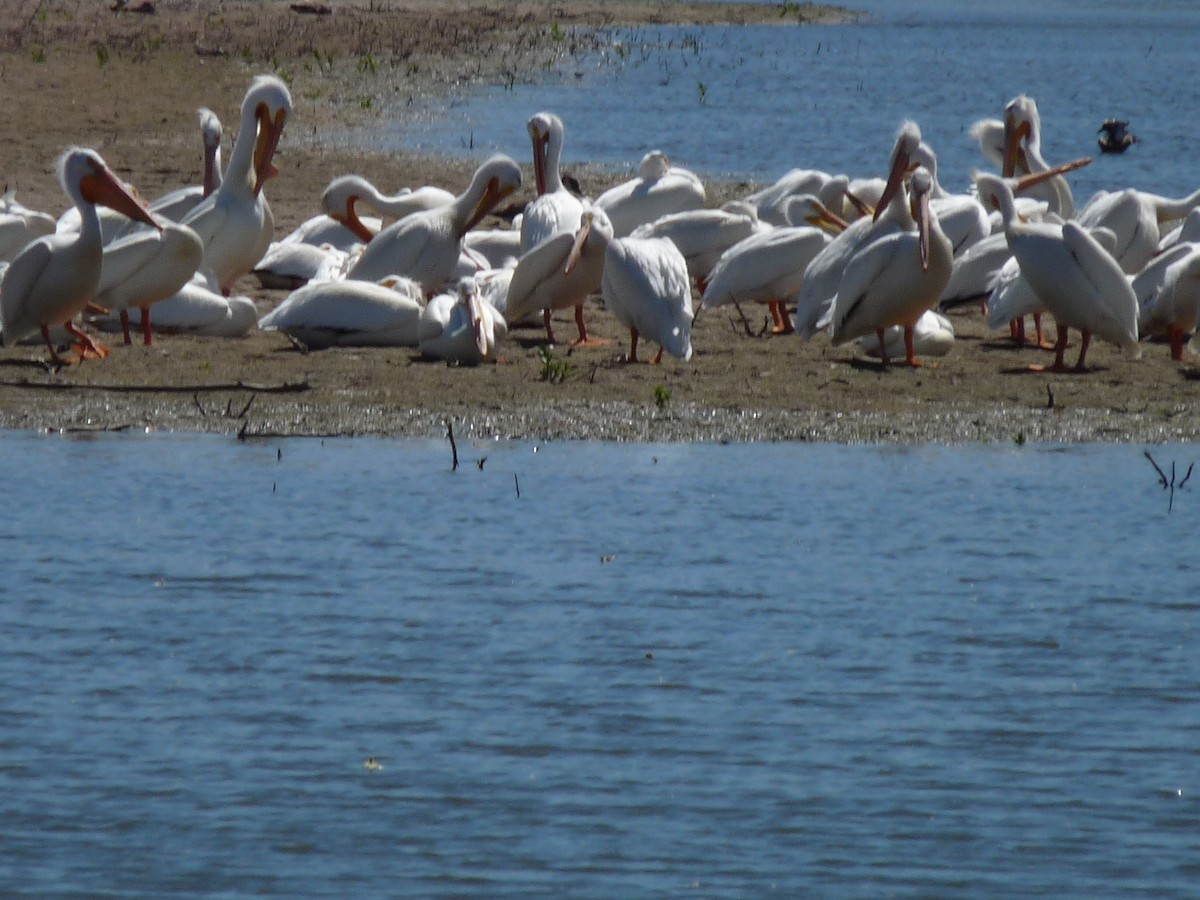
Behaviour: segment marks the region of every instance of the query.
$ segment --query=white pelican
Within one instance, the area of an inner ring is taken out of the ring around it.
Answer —
[[[0,261],[10,261],[30,242],[34,239],[54,233],[56,226],[55,218],[46,213],[30,209],[17,202],[13,191],[7,190],[0,199]]]
[[[521,222],[521,251],[526,252],[555,234],[563,231],[576,232],[583,210],[582,201],[565,187],[560,171],[560,161],[564,135],[564,124],[556,114],[541,112],[531,117],[527,126],[531,139],[537,196],[525,206]]]
[[[992,231],[989,213],[974,195],[962,194],[952,194],[944,189],[938,180],[936,153],[923,139],[912,154],[912,163],[924,166],[929,173],[932,181],[930,204],[931,211],[937,216],[942,230],[951,241],[955,257],[959,256],[989,235]]]
[[[579,336],[576,345],[592,343],[587,334],[583,309],[586,297],[600,289],[608,244],[612,236],[612,226],[603,210],[591,205],[584,214],[576,232],[562,232],[546,240],[523,255],[518,262],[508,287],[505,314],[509,321],[517,322],[541,309],[548,342],[555,344],[551,318],[553,311],[574,307]]]
[[[273,233],[273,217],[262,191],[265,180],[275,172],[272,162],[284,125],[292,110],[292,101],[286,85],[279,78],[263,75],[253,81],[242,103],[240,128],[220,187],[196,206],[180,221],[194,230],[204,243],[203,266],[213,271],[223,293],[229,294],[238,278],[250,272],[266,251]]]
[[[353,280],[375,281],[396,274],[411,278],[421,284],[427,295],[439,290],[446,282],[459,259],[463,235],[477,224],[505,198],[521,186],[521,173],[518,165],[506,155],[496,155],[487,160],[477,169],[467,189],[450,204],[410,215],[390,225],[373,238],[346,276]]]
[[[197,272],[190,281],[172,296],[154,304],[154,330],[166,334],[182,334],[218,337],[242,337],[257,326],[258,312],[252,299],[245,296],[223,296],[210,272]],[[89,322],[106,331],[122,330],[122,323],[117,316],[107,315],[89,317]],[[141,310],[135,309],[130,312],[129,321],[135,326],[141,327]]]
[[[221,159],[222,125],[216,114],[209,109],[201,107],[197,110],[201,128],[204,151],[204,171],[202,184],[183,187],[170,192],[151,203],[150,210],[157,216],[177,223],[202,200],[217,190],[222,182]]]
[[[1200,208],[1189,211],[1184,220],[1161,237],[1158,247],[1158,252],[1161,253],[1182,242],[1200,242]]]
[[[417,347],[419,339],[419,325],[424,296],[422,286],[408,278],[394,276],[375,282],[348,280],[313,282],[292,292],[277,308],[259,320],[261,330],[278,330],[312,350],[338,346]]]
[[[1004,110],[1003,153],[1001,174],[1005,177],[1047,173],[1050,168],[1042,155],[1040,114],[1034,100],[1023,94],[1008,102]],[[1074,216],[1074,201],[1068,182],[1061,174],[1029,187],[1028,195],[1047,202],[1050,211],[1065,220]]]
[[[955,334],[952,323],[944,316],[931,310],[924,313],[917,321],[913,330],[913,342],[914,352],[924,356],[942,357],[948,354],[954,343]],[[884,343],[880,345],[880,336],[878,332],[865,335],[858,340],[859,347],[869,356],[895,358],[906,353],[904,328],[895,324],[884,330],[882,335]]]
[[[698,176],[686,169],[672,166],[669,157],[660,150],[654,150],[644,155],[639,167],[639,176],[614,187],[601,194],[593,203],[608,215],[615,237],[626,237],[639,226],[653,221],[665,215],[703,208],[706,202],[705,188]]]
[[[794,328],[786,307],[786,301],[801,290],[807,266],[832,238],[821,228],[805,225],[795,226],[781,226],[751,235],[733,246],[722,255],[713,269],[701,299],[701,307],[714,307],[730,303],[753,302],[768,304],[773,320],[773,334],[792,334]]]
[[[71,148],[62,155],[58,164],[60,182],[80,213],[81,228],[77,234],[53,234],[36,239],[25,247],[10,264],[0,282],[0,317],[5,345],[11,345],[40,329],[55,364],[62,363],[50,339],[49,326],[63,324],[82,344],[81,359],[89,351],[101,356],[107,353],[73,324],[72,320],[94,298],[102,267],[102,252],[100,224],[95,205],[103,204],[128,216],[158,227],[147,210],[112,173],[98,154],[88,149]]]
[[[1024,277],[1054,317],[1058,330],[1053,371],[1065,371],[1063,359],[1069,327],[1077,328],[1083,335],[1076,370],[1081,372],[1091,336],[1095,334],[1131,352],[1138,351],[1137,300],[1127,279],[1113,256],[1079,224],[1069,221],[1059,226],[1018,221],[1011,191],[1003,179],[981,174],[975,177],[981,193],[990,193],[999,199],[1009,245]]]
[[[1180,243],[1157,257],[1132,279],[1131,285],[1139,305],[1138,332],[1143,339],[1150,336],[1165,335],[1170,343],[1172,360],[1184,361],[1184,343],[1187,337],[1195,331],[1200,320],[1200,244]]]
[[[951,274],[953,249],[929,208],[932,180],[926,169],[918,168],[912,173],[909,190],[910,212],[916,226],[915,231],[902,231],[876,240],[859,249],[846,265],[835,300],[828,314],[832,344],[837,345],[875,331],[883,348],[881,358],[885,366],[889,363],[883,331],[893,325],[903,325],[906,363],[911,366],[921,365],[915,356],[914,328],[921,316],[936,305]]]
[[[772,225],[790,225],[786,212],[789,201],[795,197],[811,196],[816,198],[829,209],[840,215],[843,210],[844,197],[850,179],[843,175],[835,176],[819,170],[793,169],[787,172],[773,184],[746,197],[746,201],[754,205],[759,220]]]
[[[1169,198],[1132,189],[1113,192],[1101,192],[1094,196],[1078,214],[1076,220],[1085,228],[1105,227],[1113,231],[1117,238],[1116,258],[1126,274],[1134,274],[1140,271],[1158,251],[1161,239],[1160,226],[1185,218],[1190,212],[1200,206],[1200,191],[1183,198]]]
[[[494,358],[497,341],[508,332],[504,318],[481,297],[474,278],[461,278],[453,292],[443,292],[432,298],[421,312],[419,328],[419,349],[423,356],[456,365],[473,366]]]
[[[637,345],[640,336],[659,343],[660,349],[652,363],[659,364],[664,350],[683,362],[692,356],[691,333],[693,314],[689,277],[683,256],[670,240],[663,238],[640,238],[628,237],[608,242],[601,289],[605,304],[619,322],[630,329],[631,345],[627,362],[637,362]]]
[[[872,216],[864,215],[849,224],[813,258],[805,271],[803,283],[795,297],[796,309],[795,320],[798,333],[807,341],[828,324],[830,311],[837,295],[842,276],[849,261],[864,248],[875,241],[900,232],[914,231],[915,224],[903,185],[912,167],[912,159],[921,142],[920,129],[914,122],[906,121],[897,132],[889,163],[889,174],[879,195]]]
[[[100,306],[120,312],[125,343],[131,343],[129,328],[129,309],[139,308],[144,345],[152,345],[150,306],[176,293],[191,280],[203,257],[203,244],[191,228],[165,221],[159,229],[147,230],[118,238],[103,248],[102,271],[93,302]]]
[[[687,262],[689,273],[696,283],[698,290],[703,293],[712,270],[723,253],[738,242],[767,227],[759,221],[755,207],[746,201],[730,201],[718,209],[702,209],[667,215],[634,230],[633,237],[666,237],[674,242]]]

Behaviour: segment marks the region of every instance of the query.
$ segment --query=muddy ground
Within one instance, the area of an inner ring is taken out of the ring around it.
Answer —
[[[619,363],[627,338],[594,297],[587,312],[591,329],[610,344],[594,348],[546,347],[541,329],[514,329],[497,364],[469,369],[422,361],[414,350],[344,349],[302,353],[279,334],[257,333],[240,340],[162,336],[153,348],[116,346],[108,359],[50,372],[43,347],[0,348],[0,426],[54,430],[143,428],[235,432],[248,436],[356,434],[442,436],[450,420],[458,436],[637,440],[1020,441],[1192,441],[1200,432],[1200,370],[1171,362],[1165,345],[1146,344],[1142,360],[1129,360],[1109,345],[1093,345],[1084,375],[1034,375],[1024,368],[1047,357],[987,331],[976,309],[953,317],[959,339],[950,355],[919,370],[879,367],[850,346],[764,334],[762,309],[705,311],[695,325],[693,360],[654,367]],[[153,13],[111,12],[108,3],[50,1],[16,4],[0,30],[0,66],[10,111],[0,141],[8,183],[26,205],[58,212],[66,202],[52,172],[57,155],[71,143],[94,147],[148,198],[201,177],[196,106],[210,106],[232,128],[245,87],[258,72],[280,72],[290,81],[296,108],[275,161],[281,172],[267,187],[280,235],[315,213],[322,189],[336,175],[357,171],[388,190],[431,183],[461,191],[476,161],[376,152],[329,144],[324,133],[398,117],[472,83],[500,83],[595,48],[608,25],[655,21],[764,21],[795,28],[799,16],[844,19],[840,11],[806,6],[638,3],[334,2],[331,16],[297,12],[287,3],[159,1]],[[626,176],[569,157],[563,161],[593,196]],[[239,286],[266,313],[287,293],[260,289],[249,275]],[[712,204],[749,192],[754,184],[709,184]],[[575,330],[565,314],[556,328],[563,337]]]

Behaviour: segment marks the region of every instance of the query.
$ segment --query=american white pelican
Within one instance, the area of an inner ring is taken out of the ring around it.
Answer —
[[[482,298],[474,278],[460,279],[452,292],[443,292],[430,299],[421,313],[419,328],[419,348],[422,356],[456,365],[473,366],[494,358],[497,341],[508,332],[504,318]]]
[[[165,221],[158,229],[145,230],[116,239],[103,248],[102,270],[93,303],[120,313],[125,344],[131,343],[129,328],[129,309],[139,309],[144,345],[149,346],[152,342],[150,306],[173,295],[191,280],[203,257],[203,244],[191,228]]]
[[[634,230],[633,236],[642,238],[665,237],[673,241],[685,258],[690,276],[695,280],[698,290],[703,293],[712,270],[723,253],[738,242],[768,227],[759,221],[755,207],[746,201],[731,201],[718,209],[695,210],[664,216]]]
[[[1165,335],[1168,339],[1173,360],[1180,361],[1184,360],[1184,343],[1187,337],[1195,331],[1200,320],[1200,244],[1181,243],[1156,258],[1132,279],[1131,285],[1139,305],[1138,331],[1141,337]]]
[[[637,343],[642,336],[659,344],[660,350],[652,363],[659,364],[664,350],[679,360],[686,361],[692,356],[691,333],[693,314],[690,284],[685,259],[669,239],[626,237],[608,242],[601,289],[606,307],[619,322],[630,329],[631,344],[627,362],[637,362]]]
[[[594,204],[606,213],[611,223],[614,237],[628,237],[638,226],[654,221],[662,216],[704,208],[706,201],[706,193],[701,179],[689,170],[673,166],[667,155],[660,150],[654,150],[644,155],[639,167],[639,176],[609,189],[596,198]]]
[[[920,130],[914,122],[906,121],[897,132],[889,163],[889,173],[876,201],[873,214],[860,217],[849,224],[812,260],[805,271],[803,283],[795,297],[796,308],[795,321],[797,331],[806,341],[828,325],[830,311],[837,295],[842,276],[849,261],[867,245],[893,234],[915,230],[915,226],[904,185],[912,166],[912,158],[921,142]]]
[[[505,314],[509,321],[517,322],[538,311],[542,311],[548,342],[555,344],[551,318],[553,311],[574,307],[579,336],[576,345],[589,343],[584,317],[583,306],[588,296],[600,289],[608,244],[612,236],[612,226],[603,210],[590,206],[584,213],[576,232],[562,232],[546,240],[523,255],[518,262],[508,287]]]
[[[273,217],[262,190],[265,180],[275,172],[272,162],[284,126],[293,108],[287,86],[277,77],[264,75],[253,81],[242,103],[240,128],[220,187],[196,206],[180,221],[195,231],[204,243],[203,266],[213,271],[223,293],[229,293],[238,279],[252,270],[269,246],[273,231]]]
[[[789,201],[794,197],[814,196],[827,208],[839,215],[843,210],[845,192],[849,184],[849,178],[843,175],[835,176],[819,170],[793,169],[787,172],[773,184],[746,197],[746,201],[754,205],[758,217],[762,222],[773,225],[790,225],[786,212]]]
[[[10,261],[30,242],[34,239],[54,233],[56,226],[55,218],[46,213],[30,209],[17,202],[12,191],[8,189],[0,199],[0,261]]]
[[[1161,237],[1160,229],[1162,225],[1184,219],[1193,210],[1200,206],[1200,191],[1183,198],[1169,198],[1132,189],[1113,192],[1101,192],[1094,196],[1078,214],[1075,219],[1085,228],[1105,227],[1113,231],[1117,238],[1116,258],[1127,275],[1136,273],[1146,265],[1158,250]]]
[[[1050,168],[1042,155],[1040,114],[1034,100],[1023,94],[1008,102],[1004,111],[1004,152],[1001,170],[1002,176],[1007,177],[1046,173]],[[1027,195],[1048,202],[1050,211],[1065,220],[1074,216],[1074,202],[1069,184],[1061,174],[1030,186]]]
[[[154,305],[154,330],[160,333],[220,337],[241,337],[257,327],[258,313],[253,300],[245,296],[223,296],[211,273],[197,272],[190,281],[172,296],[160,301]],[[90,316],[89,322],[106,331],[122,330],[122,323],[116,315]],[[141,327],[141,309],[130,310],[129,322],[136,327]]]
[[[1137,300],[1127,279],[1113,256],[1078,223],[1069,221],[1060,226],[1020,222],[1017,217],[1011,191],[1003,179],[981,174],[975,177],[979,189],[998,198],[1010,247],[1024,277],[1055,318],[1058,330],[1054,371],[1065,371],[1063,359],[1069,327],[1077,328],[1083,335],[1076,370],[1081,371],[1092,334],[1110,341],[1131,352],[1138,352]]]
[[[541,112],[531,117],[527,125],[531,140],[537,196],[525,206],[521,222],[521,251],[526,252],[555,234],[564,231],[575,233],[584,210],[582,201],[565,186],[559,169],[564,137],[564,127],[561,119],[553,113]]]
[[[937,216],[942,230],[951,241],[955,257],[959,256],[989,235],[992,231],[989,213],[974,195],[962,194],[952,194],[943,188],[938,179],[936,154],[930,146],[922,140],[913,153],[911,162],[926,168],[932,180],[930,204],[931,211]]]
[[[419,340],[419,324],[424,296],[423,288],[410,278],[390,277],[377,282],[350,280],[313,282],[292,292],[277,308],[259,320],[261,330],[283,332],[309,349],[321,349],[336,346],[364,346],[417,347]]]
[[[216,114],[203,106],[198,111],[202,135],[204,167],[202,184],[179,188],[164,195],[150,204],[150,209],[158,218],[178,222],[202,200],[217,190],[222,182],[221,157],[221,144],[223,136],[222,124]]]
[[[798,292],[803,284],[805,271],[809,264],[831,240],[830,234],[821,228],[805,225],[795,226],[781,226],[751,235],[733,246],[722,255],[713,269],[701,299],[701,307],[714,307],[730,303],[754,302],[767,304],[773,317],[773,334],[791,334],[794,328],[786,307],[787,300]]]
[[[61,324],[82,343],[81,358],[90,351],[101,356],[107,353],[71,322],[94,297],[103,266],[100,224],[95,205],[102,204],[158,228],[148,211],[111,172],[96,152],[72,147],[61,156],[58,165],[60,182],[80,213],[81,228],[77,234],[53,234],[36,239],[25,247],[10,264],[0,282],[0,317],[5,345],[12,345],[40,329],[55,364],[62,362],[50,339],[49,326]]]
[[[1158,252],[1161,253],[1182,242],[1200,242],[1200,209],[1192,209],[1181,223],[1173,228],[1161,237],[1158,247]]]
[[[347,279],[377,281],[394,274],[411,278],[421,284],[427,295],[440,290],[450,276],[459,259],[463,236],[509,195],[521,186],[521,173],[518,165],[506,155],[496,155],[484,162],[476,171],[467,189],[450,204],[409,215],[387,227],[374,237],[347,274]]]
[[[905,359],[909,366],[919,366],[914,347],[914,328],[921,316],[936,305],[949,279],[952,267],[953,249],[929,207],[932,180],[926,169],[918,168],[911,175],[909,190],[910,212],[916,227],[914,231],[901,231],[871,242],[857,251],[845,267],[835,300],[828,314],[832,344],[837,345],[875,331],[884,350],[880,357],[885,365],[889,363],[883,330],[897,324],[904,328]]]
[[[913,330],[913,342],[914,352],[923,356],[946,356],[953,346],[955,335],[952,323],[944,316],[931,310],[923,314],[917,321]],[[906,353],[904,328],[895,324],[884,330],[882,336],[884,343],[880,344],[879,332],[865,335],[859,339],[858,344],[868,356],[896,358]]]

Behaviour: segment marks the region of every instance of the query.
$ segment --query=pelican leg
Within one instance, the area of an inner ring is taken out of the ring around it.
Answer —
[[[1068,341],[1068,328],[1062,322],[1056,322],[1057,338],[1054,346],[1055,354],[1055,362],[1049,367],[1039,364],[1029,365],[1028,370],[1034,372],[1043,372],[1047,371],[1062,372],[1067,371],[1064,362],[1064,356]]]
[[[549,343],[554,344],[555,340],[552,328],[552,318],[551,311],[548,307],[543,313],[544,325]]]
[[[140,308],[141,312],[141,317],[144,346],[152,346],[152,338],[150,312],[150,308],[146,306]]]
[[[656,366],[661,364],[664,349],[660,346],[659,350],[655,357],[650,364]]]
[[[583,302],[575,305],[575,318],[579,335],[578,339],[571,345],[576,346],[602,346],[609,342],[599,339],[589,338],[584,320]]]
[[[1033,315],[1035,330],[1036,343],[1039,348],[1048,350],[1054,349],[1055,345],[1050,343],[1045,337],[1042,325],[1042,313],[1034,313]]]
[[[773,300],[768,303],[773,320],[773,324],[772,333],[777,335],[793,333],[794,328],[792,323],[784,301]]]
[[[96,341],[92,337],[81,330],[72,322],[67,321],[65,325],[66,330],[74,336],[78,342],[75,346],[81,361],[87,358],[102,359],[107,357],[110,352],[109,348]]]
[[[1025,343],[1025,328],[1023,318],[1019,318],[1010,321],[1010,336],[1013,341],[1020,343]]]
[[[120,309],[119,318],[121,325],[125,345],[131,345],[132,341],[131,338],[129,314],[128,309]]]
[[[41,325],[40,330],[50,354],[51,360],[54,366],[60,368],[67,364],[67,360],[64,360],[58,353],[50,337],[48,325]]]
[[[1082,331],[1081,348],[1074,371],[1081,372],[1085,371],[1084,359],[1091,340],[1091,331]]]
[[[1184,360],[1185,346],[1185,334],[1182,329],[1173,326],[1169,330],[1168,335],[1172,360],[1179,362]]]
[[[639,334],[636,328],[630,328],[631,338],[630,351],[626,358],[626,363],[637,363],[637,346],[639,338]]]
[[[877,331],[877,338],[879,342],[881,365],[885,368],[890,365],[890,360],[888,355],[884,329],[880,328]]]
[[[906,325],[904,328],[904,340],[906,352],[906,361],[909,366],[916,368],[922,367],[923,363],[915,358],[914,339],[914,327]]]

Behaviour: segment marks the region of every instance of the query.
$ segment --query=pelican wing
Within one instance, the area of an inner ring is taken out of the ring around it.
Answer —
[[[511,321],[517,321],[540,310],[549,308],[551,297],[547,287],[555,281],[562,282],[566,263],[575,239],[574,232],[559,232],[522,255],[514,271],[508,290],[505,314]]]
[[[53,258],[50,238],[37,240],[26,247],[7,269],[0,284],[0,314],[2,318],[4,342],[10,346],[35,331],[39,326],[35,309],[30,301],[37,295],[39,284],[47,272]]]

